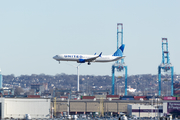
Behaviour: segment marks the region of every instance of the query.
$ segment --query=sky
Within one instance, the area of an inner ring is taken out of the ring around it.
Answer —
[[[61,62],[60,64],[52,58],[54,56],[58,54],[91,54],[103,52],[103,55],[111,55],[117,50],[117,23],[123,23],[123,39],[125,46],[124,55],[127,57],[124,59],[125,63],[128,67],[128,75],[147,74],[158,74],[158,65],[160,65],[162,61],[162,50],[161,42],[162,38],[168,38],[170,57],[170,61],[174,67],[175,74],[180,74],[180,65],[179,61],[180,57],[180,42],[179,38],[180,18],[180,0],[170,0],[127,0],[129,1],[121,0],[93,0],[89,1],[81,0],[24,0],[8,1],[0,1],[0,66],[2,74],[5,75],[14,74],[15,76],[37,74],[41,74],[54,75],[63,73],[68,74],[77,74],[77,70],[75,66],[79,65],[77,62]],[[111,67],[115,62],[111,62],[109,63],[92,63],[91,65],[87,65],[87,63],[81,64],[79,70],[79,75],[111,75]],[[115,75],[123,75],[125,72],[116,72]]]

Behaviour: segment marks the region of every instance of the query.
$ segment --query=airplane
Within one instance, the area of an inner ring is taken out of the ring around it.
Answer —
[[[60,63],[60,61],[76,61],[78,63],[83,63],[87,62],[89,66],[91,63],[92,62],[109,62],[116,61],[122,59],[126,58],[125,57],[124,55],[123,57],[123,53],[125,45],[123,43],[116,52],[112,55],[102,55],[102,51],[99,55],[96,55],[96,52],[94,55],[90,55],[76,54],[60,54],[53,57],[53,59],[54,59]]]

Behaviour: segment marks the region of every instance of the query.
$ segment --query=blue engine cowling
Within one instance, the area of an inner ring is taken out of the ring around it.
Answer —
[[[80,59],[76,62],[81,63],[85,63],[85,59]]]

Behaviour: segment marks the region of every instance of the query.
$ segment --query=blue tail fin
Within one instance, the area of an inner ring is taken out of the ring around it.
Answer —
[[[125,49],[125,44],[122,44],[120,47],[112,56],[122,56],[123,55],[124,47]]]
[[[102,51],[99,55],[100,58],[102,54]]]
[[[123,52],[125,47],[125,44],[122,44],[119,49]]]

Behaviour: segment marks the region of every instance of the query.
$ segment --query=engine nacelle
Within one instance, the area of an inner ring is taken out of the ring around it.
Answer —
[[[80,59],[76,62],[81,63],[85,63],[85,59]]]

